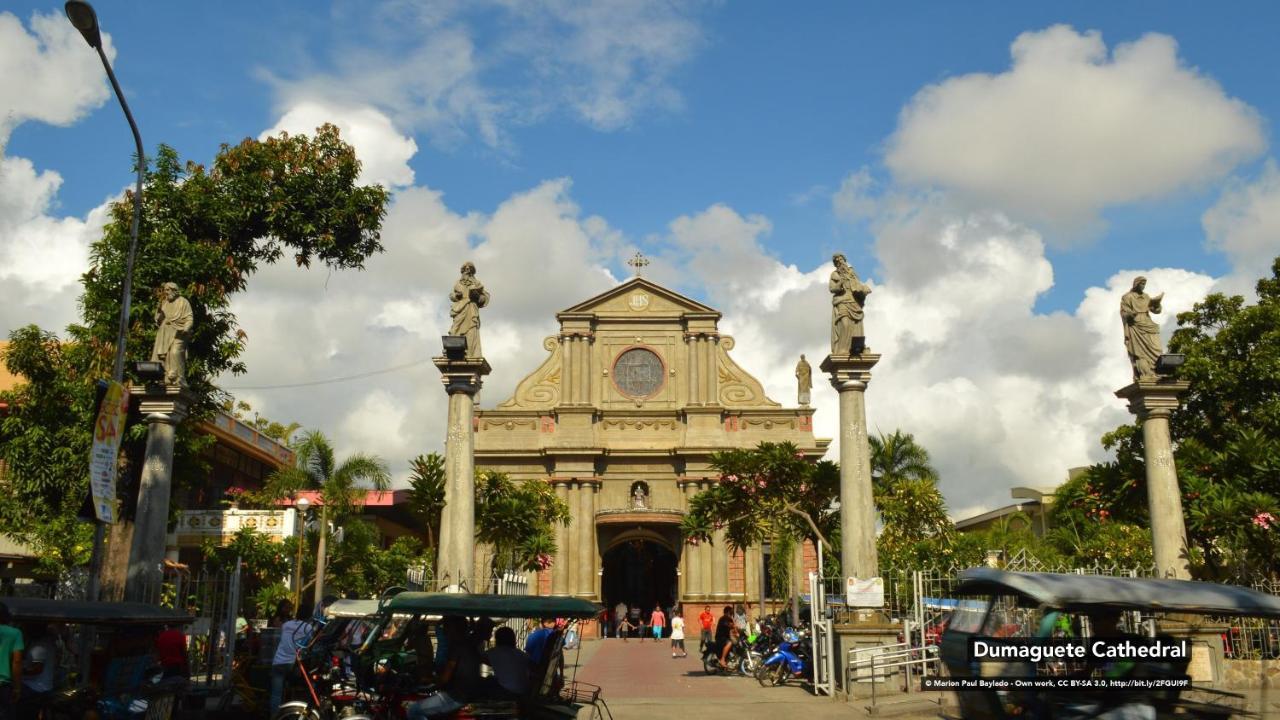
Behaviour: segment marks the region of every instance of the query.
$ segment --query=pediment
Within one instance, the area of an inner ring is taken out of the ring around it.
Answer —
[[[637,316],[644,315],[677,316],[687,314],[695,314],[720,319],[720,313],[713,308],[643,278],[637,277],[558,313],[556,317],[587,314],[616,316],[620,315]]]

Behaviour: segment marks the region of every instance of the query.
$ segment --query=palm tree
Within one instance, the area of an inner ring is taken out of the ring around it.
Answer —
[[[379,457],[364,453],[355,453],[338,464],[332,445],[323,433],[313,430],[305,433],[295,448],[296,465],[277,470],[266,480],[266,494],[279,498],[287,497],[299,491],[320,491],[323,504],[339,515],[349,514],[362,504],[364,490],[384,490],[389,489],[391,478],[387,464]]]
[[[886,435],[882,433],[868,438],[871,452],[871,472],[876,494],[880,495],[892,492],[893,487],[900,482],[909,480],[924,481],[937,484],[937,471],[932,467],[928,451],[916,442],[912,434],[896,430],[892,434]]]
[[[434,551],[440,527],[442,512],[445,502],[445,480],[444,459],[438,452],[419,456],[410,461],[411,470],[409,500],[409,511],[422,522],[427,535],[427,548]]]
[[[319,491],[321,500],[321,518],[316,570],[316,596],[318,602],[323,590],[325,567],[325,551],[329,522],[351,514],[363,503],[364,493],[367,489],[384,490],[389,488],[391,479],[387,463],[376,456],[357,452],[339,463],[329,440],[320,431],[307,431],[295,448],[296,465],[277,470],[267,479],[263,494],[269,498],[282,499],[300,491]]]

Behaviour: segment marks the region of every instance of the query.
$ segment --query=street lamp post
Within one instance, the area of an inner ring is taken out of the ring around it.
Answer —
[[[297,520],[300,531],[294,571],[293,589],[294,593],[294,605],[295,611],[300,606],[303,576],[302,570],[303,550],[306,543],[305,533],[306,529],[306,514],[311,502],[305,497],[300,497],[295,504],[298,516]]]
[[[122,298],[112,377],[115,382],[122,383],[124,376],[124,363],[131,305],[131,286],[142,208],[142,196],[145,162],[145,155],[140,132],[103,48],[99,24],[93,7],[83,0],[69,0],[65,4],[65,12],[71,23],[98,54],[133,135],[136,149],[136,183],[133,201],[133,215],[130,232],[130,242],[122,288]],[[101,588],[101,577],[105,528],[102,522],[96,520],[89,586],[89,599],[97,601]]]

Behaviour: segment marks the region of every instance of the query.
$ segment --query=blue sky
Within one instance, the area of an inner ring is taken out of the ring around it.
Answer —
[[[803,338],[787,334],[807,306],[821,319],[824,264],[839,249],[882,288],[884,345],[904,353],[882,383],[904,398],[922,388],[954,402],[967,381],[981,399],[1030,392],[1031,405],[985,408],[999,432],[979,442],[963,416],[948,424],[898,409],[883,419],[930,440],[954,480],[944,485],[955,506],[990,505],[1013,483],[1051,482],[1049,465],[972,461],[989,444],[1038,448],[1015,430],[1028,412],[1049,414],[1071,438],[1052,459],[1055,468],[1098,458],[1097,434],[1124,418],[1114,407],[1096,412],[1116,378],[1116,341],[1101,324],[1128,271],[1162,270],[1189,304],[1209,289],[1246,290],[1280,248],[1270,234],[1280,182],[1269,174],[1271,126],[1280,109],[1273,73],[1280,63],[1275,3],[884,3],[616,3],[97,3],[118,71],[149,149],[166,142],[187,157],[207,162],[219,145],[279,127],[303,104],[374,128],[361,152],[389,152],[384,168],[403,204],[388,223],[404,236],[416,249],[454,272],[460,255],[503,247],[506,214],[565,222],[524,241],[585,256],[574,278],[601,268],[625,278],[624,259],[637,248],[655,257],[654,277],[723,308],[747,360],[777,394],[785,394],[795,351],[821,352],[821,321]],[[10,169],[10,184],[42,189],[19,219],[0,227],[11,234],[13,267],[28,267],[33,239],[54,226],[82,233],[50,241],[67,266],[27,281],[50,297],[0,314],[6,330],[26,320],[65,326],[85,238],[93,234],[95,209],[129,183],[130,141],[122,117],[81,45],[40,48],[53,73],[40,77],[90,98],[60,109],[28,100],[21,76],[0,82],[0,98],[24,109],[9,116],[3,159],[30,161],[29,173]],[[512,348],[548,330],[549,313],[601,288],[596,279],[530,307],[531,315],[495,316],[511,325]],[[256,302],[279,302],[306,280],[271,271],[252,287],[241,314],[253,336]],[[290,374],[327,378],[380,365],[335,341],[323,361]],[[395,297],[369,298],[381,328],[409,334],[403,353],[436,328],[386,320],[404,311]],[[62,14],[59,3],[7,4],[9,31],[38,35],[34,14]],[[273,413],[318,422],[321,412],[302,399],[269,393],[254,399]],[[250,378],[264,385],[279,379],[281,359],[251,347]],[[1006,341],[985,350],[964,339],[965,327],[990,337],[1016,326],[1027,357]],[[1039,357],[1064,337],[1084,360],[1068,372]],[[355,416],[380,392],[395,398],[396,388],[369,386],[337,399]],[[498,395],[538,363],[538,352],[517,355]],[[1026,292],[970,304],[987,286],[1013,287],[1030,277]],[[962,306],[952,322],[918,313],[933,302]],[[1057,79],[1072,102],[1045,117]],[[1019,66],[1010,51],[1025,32],[1028,61]],[[1217,249],[1206,247],[1208,212],[1215,218]],[[424,405],[402,408],[407,419],[435,412]],[[334,429],[340,441],[360,442],[363,433]],[[946,102],[923,102],[932,86]]]

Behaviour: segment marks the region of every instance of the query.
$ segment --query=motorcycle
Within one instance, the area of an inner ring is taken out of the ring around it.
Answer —
[[[782,635],[781,640],[774,652],[763,660],[755,673],[756,680],[763,686],[780,686],[792,678],[802,679],[812,674],[812,665],[809,653],[806,647],[804,635],[788,628]]]

